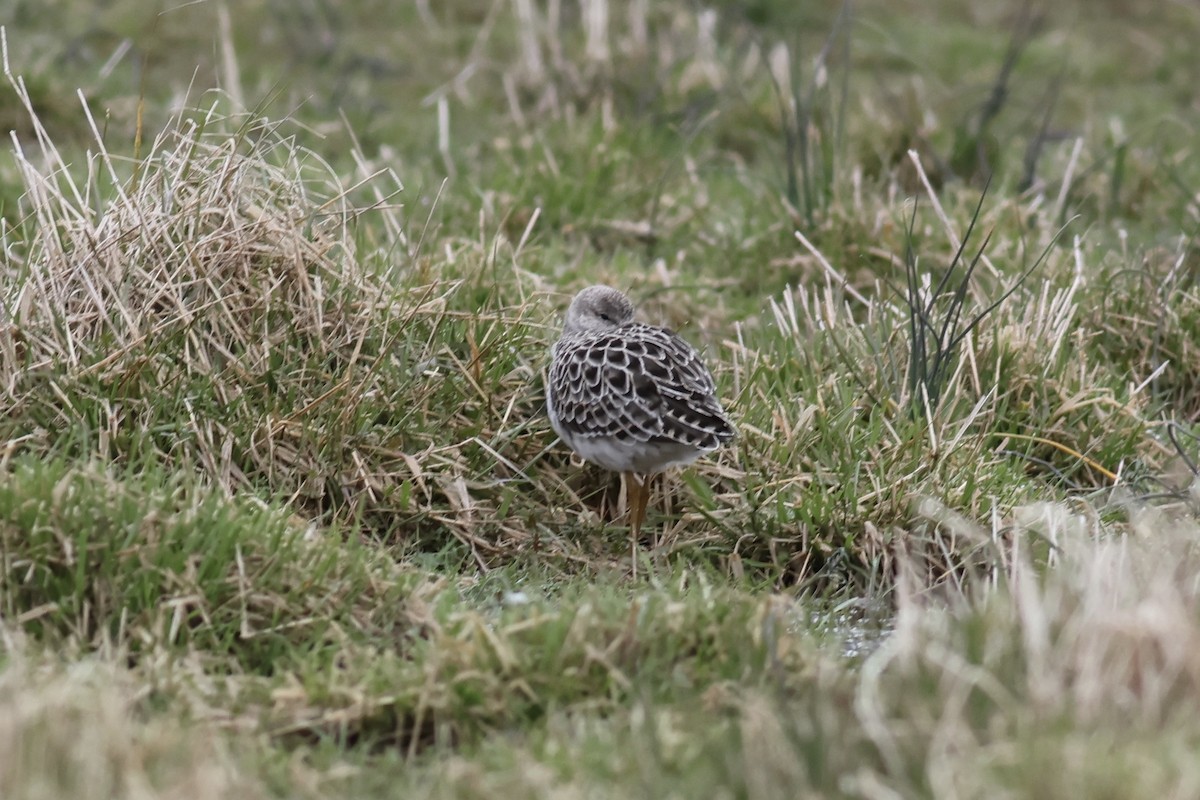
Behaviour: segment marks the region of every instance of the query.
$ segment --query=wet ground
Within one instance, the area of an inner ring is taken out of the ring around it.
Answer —
[[[887,603],[863,600],[855,600],[828,606],[805,603],[797,608],[795,625],[804,627],[816,636],[839,648],[844,656],[851,659],[862,659],[871,654],[886,638],[892,632],[894,621],[894,611]]]

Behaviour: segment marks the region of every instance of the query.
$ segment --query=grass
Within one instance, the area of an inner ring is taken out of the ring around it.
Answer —
[[[1085,5],[862,2],[816,11],[773,0],[742,4],[591,0],[578,4],[458,0],[380,8],[197,3],[149,15],[140,3],[8,9],[0,119],[12,133],[0,187],[0,797],[106,797],[1164,797],[1196,794],[1197,598],[1196,441],[1196,111],[1183,79],[1200,18],[1182,3],[1151,11],[1112,0],[1102,21]],[[733,445],[665,481],[634,581],[625,529],[605,516],[614,477],[573,462],[543,417],[540,378],[569,295],[595,281],[628,288],[645,319],[670,324],[703,349],[740,435]]]

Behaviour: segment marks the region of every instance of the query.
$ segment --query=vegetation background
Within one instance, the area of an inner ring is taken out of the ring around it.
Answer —
[[[6,85],[0,93],[0,128],[10,131],[0,184],[0,798],[513,797],[1009,797],[1186,798],[1200,796],[1200,526],[1197,521],[1200,162],[1200,7],[1189,0],[1028,2],[576,0],[106,2],[0,0]],[[611,518],[613,476],[573,463],[541,412],[541,374],[570,294],[597,281],[629,289],[645,320],[672,325],[704,350],[740,436],[731,447],[663,483],[634,582],[624,528]]]

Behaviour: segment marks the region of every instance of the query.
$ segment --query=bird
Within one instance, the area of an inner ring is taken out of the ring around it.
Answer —
[[[631,537],[632,571],[636,578],[637,546],[649,496],[649,478],[673,466],[688,464],[734,439],[735,429],[716,394],[715,380],[695,349],[671,329],[634,321],[635,307],[625,294],[609,286],[593,285],[575,295],[567,311],[560,337],[552,348],[545,389],[546,410],[552,427],[562,441],[584,460],[622,475],[626,489],[626,508]]]

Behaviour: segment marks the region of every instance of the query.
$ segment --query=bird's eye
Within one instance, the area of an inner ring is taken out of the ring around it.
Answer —
[[[604,313],[600,313],[599,315],[601,319],[607,322],[612,322],[612,320],[608,314]]]

